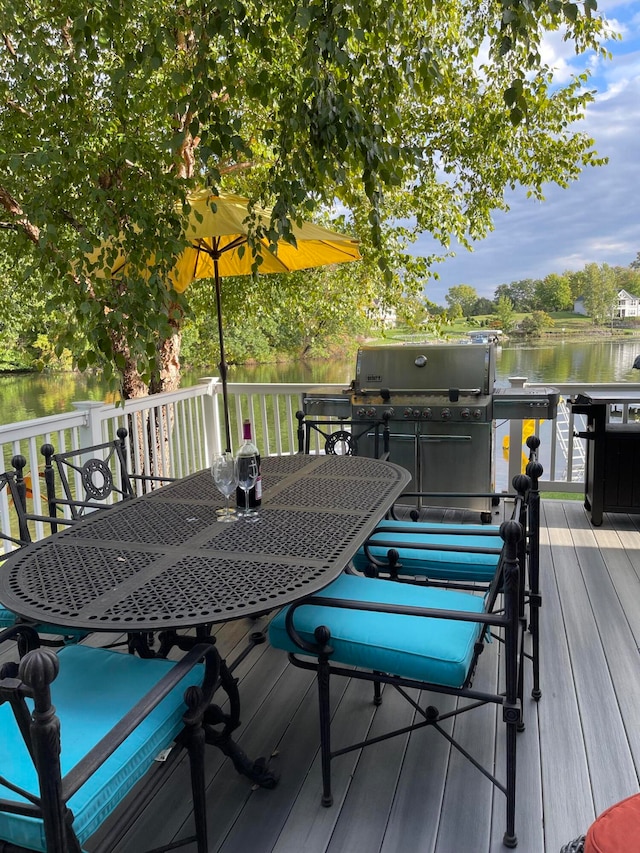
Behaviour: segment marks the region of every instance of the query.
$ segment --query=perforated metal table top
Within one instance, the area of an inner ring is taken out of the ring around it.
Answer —
[[[263,459],[263,499],[258,522],[219,523],[214,511],[224,504],[208,470],[175,482],[145,496],[126,501],[92,515],[61,532],[28,546],[6,561],[0,573],[0,601],[15,612],[36,622],[100,631],[134,631],[186,627],[229,620],[275,608],[317,591],[338,575],[409,481],[409,473],[395,464],[359,457],[298,455]]]

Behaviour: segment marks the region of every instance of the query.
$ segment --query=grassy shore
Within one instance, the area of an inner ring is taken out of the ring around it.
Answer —
[[[508,335],[503,335],[503,340],[512,342],[527,341],[580,340],[596,337],[607,338],[617,338],[640,337],[640,326],[600,325],[594,325],[591,318],[571,312],[557,312],[549,315],[553,321],[553,325],[545,329],[538,335],[526,337],[516,330]],[[468,333],[484,329],[498,329],[499,324],[495,315],[482,315],[471,319],[462,318],[443,325],[439,334],[431,330],[419,331],[412,330],[402,325],[386,331],[380,343],[408,342],[422,340],[447,340],[453,342],[457,340],[468,340]],[[515,313],[514,320],[516,325],[529,315],[525,313]]]

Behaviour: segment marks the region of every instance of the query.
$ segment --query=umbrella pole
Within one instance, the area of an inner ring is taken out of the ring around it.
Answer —
[[[223,331],[221,308],[221,290],[218,263],[218,258],[215,254],[213,257],[214,262],[215,286],[217,313],[220,356],[220,362],[219,366],[222,383],[224,416],[226,443],[226,452],[231,452],[231,436],[227,386],[227,367],[225,355]]]

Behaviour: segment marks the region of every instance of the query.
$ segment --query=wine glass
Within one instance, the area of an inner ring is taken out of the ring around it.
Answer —
[[[238,483],[238,475],[236,461],[231,453],[225,452],[226,453],[215,456],[212,462],[211,469],[212,476],[217,489],[221,492],[225,499],[226,504],[224,509],[217,510],[218,520],[224,522],[232,522],[237,520],[237,515],[235,511],[229,507],[229,502],[230,496],[234,493]]]
[[[243,520],[248,521],[253,521],[257,520],[257,512],[249,508],[249,492],[255,484],[257,480],[259,468],[257,459],[255,455],[239,455],[236,460],[237,464],[237,468],[238,484],[243,491],[245,496],[244,505],[244,510],[240,515]]]

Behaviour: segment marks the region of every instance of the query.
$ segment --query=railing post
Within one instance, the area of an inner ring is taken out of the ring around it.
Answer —
[[[521,460],[523,440],[523,420],[511,419],[509,427],[509,442],[508,475],[507,482],[511,483],[514,477],[522,473],[522,464]],[[524,388],[528,378],[515,376],[513,377],[508,377],[511,388]]]
[[[205,456],[207,461],[207,465],[210,465],[214,455],[222,452],[222,448],[220,422],[219,409],[217,401],[218,387],[220,381],[218,377],[205,377],[200,380],[200,384],[205,386],[206,390],[202,397],[203,405],[205,432],[204,436],[205,446]]]
[[[103,443],[104,440],[102,432],[102,419],[98,415],[98,410],[104,408],[104,403],[96,401],[78,401],[72,403],[73,407],[84,414],[84,423],[79,429],[79,435],[80,447],[88,447]]]

